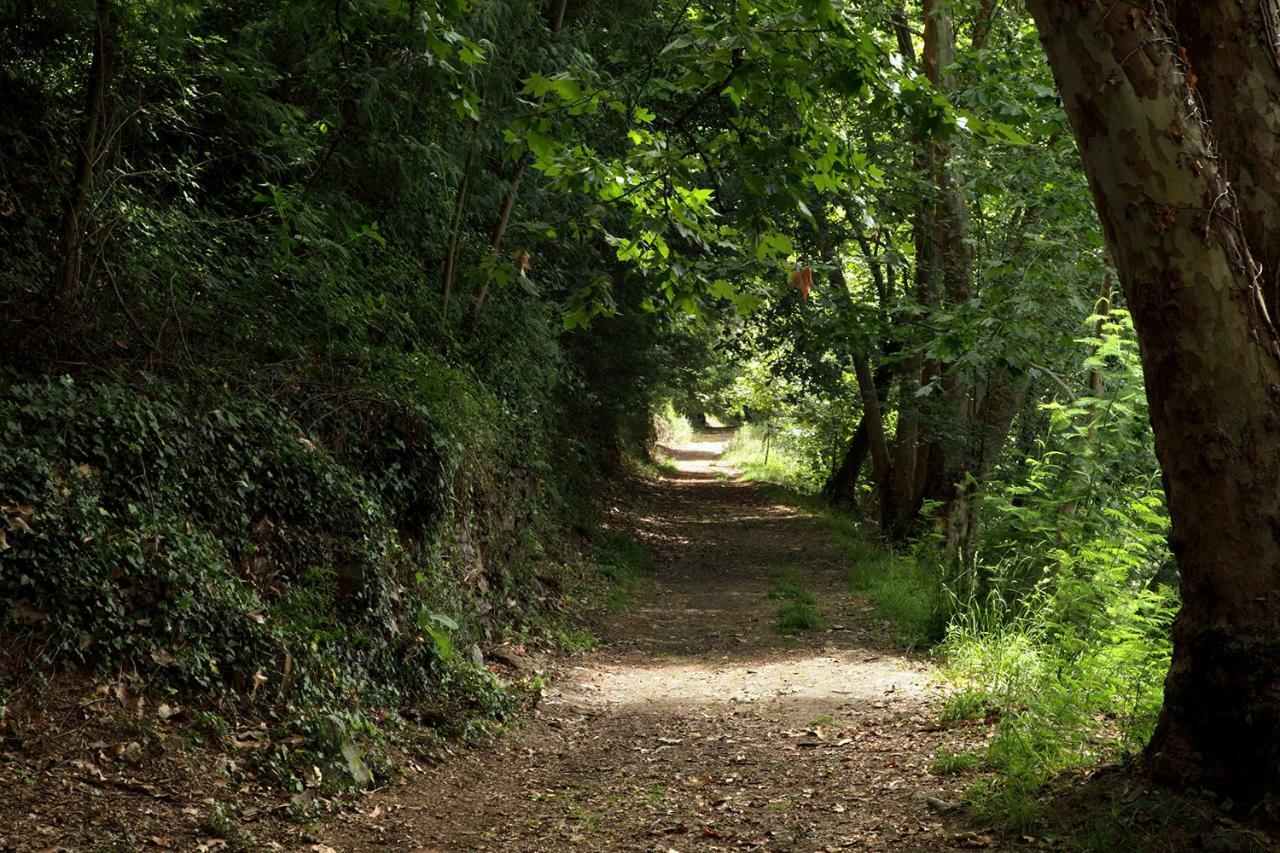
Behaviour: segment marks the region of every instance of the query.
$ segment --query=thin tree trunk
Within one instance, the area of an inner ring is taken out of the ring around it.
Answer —
[[[520,159],[500,206],[498,219],[492,232],[490,252],[493,261],[497,263],[502,242],[509,225],[510,219],[522,179],[533,157],[527,151]],[[488,278],[486,277],[477,284],[473,294],[471,321],[474,322],[482,312],[488,294]],[[567,6],[567,0],[557,0],[551,25],[551,34],[553,38],[559,33],[563,25]]]
[[[1245,804],[1266,800],[1273,807],[1280,783],[1280,553],[1280,342],[1265,316],[1255,264],[1245,240],[1239,207],[1219,166],[1210,130],[1193,107],[1174,28],[1151,10],[1131,16],[1132,7],[1072,0],[1028,0],[1076,136],[1093,194],[1138,333],[1157,454],[1163,468],[1172,527],[1170,545],[1179,562],[1183,608],[1175,621],[1173,661],[1165,686],[1165,705],[1145,758],[1158,780],[1218,790]]]
[[[854,358],[855,374],[864,410],[864,415],[868,428],[868,439],[872,461],[873,477],[876,483],[879,496],[882,516],[891,509],[891,464],[880,405],[875,388],[874,379],[869,360],[863,355]]]
[[[999,458],[1030,383],[1028,377],[1014,378],[1002,370],[995,370],[974,416],[972,434],[969,438],[971,449],[965,466],[966,480],[958,485],[956,503],[948,520],[948,546],[965,565],[971,561],[973,546],[981,531],[980,511],[990,473]]]
[[[828,478],[823,487],[823,499],[829,505],[840,510],[851,511],[857,504],[856,484],[870,449],[868,426],[865,415],[859,421],[857,428],[847,444],[840,463]]]
[[[95,168],[101,155],[101,140],[109,134],[105,133],[107,88],[112,71],[114,43],[114,19],[110,0],[97,0],[95,7],[95,20],[91,66],[86,86],[86,107],[82,137],[76,156],[76,164],[72,182],[64,203],[60,259],[55,286],[57,302],[64,312],[73,313],[78,311],[83,293],[81,274],[85,235],[88,229],[85,217],[89,198],[94,184]]]
[[[468,192],[470,174],[475,156],[476,147],[474,143],[469,149],[465,159],[455,201],[454,209],[451,219],[450,236],[446,254],[442,282],[442,299],[440,321],[440,327],[442,331],[446,328],[449,306],[456,275],[458,252],[466,199]]]
[[[973,28],[972,50],[977,51],[984,49],[987,45],[999,7],[999,0],[980,0],[979,8],[975,17]]]
[[[865,412],[847,445],[840,464],[828,478],[823,488],[823,499],[832,507],[850,512],[858,503],[857,482],[870,450],[870,432]],[[892,373],[883,365],[877,365],[873,372],[873,383],[876,389],[877,399],[882,401],[887,397]]]
[[[510,181],[500,206],[499,216],[491,235],[490,254],[494,262],[498,260],[502,243],[509,225],[511,215],[522,178],[531,160],[531,156],[527,153],[522,156]],[[473,293],[472,321],[478,318],[484,306],[487,297],[489,280],[486,276],[477,283]]]
[[[880,490],[882,518],[888,518],[894,513],[890,489],[891,471],[879,400],[887,395],[890,373],[881,365],[871,371],[869,359],[859,353],[854,353],[855,375],[860,368],[858,363],[865,361],[876,406],[875,415],[866,408],[866,391],[862,387],[862,376],[857,376],[864,409],[859,425],[847,448],[841,464],[828,480],[824,488],[824,496],[831,505],[847,509],[856,504],[856,481],[868,453],[873,453],[873,474]],[[817,233],[817,243],[822,260],[832,268],[830,279],[834,296],[846,319],[852,322],[856,309],[849,291],[842,260],[821,199],[814,199],[812,207]],[[864,239],[860,238],[878,294],[887,294],[883,271],[870,254]],[[882,444],[885,448],[884,466],[877,468],[874,464],[875,444]]]
[[[909,358],[899,379],[899,393],[898,416],[893,445],[893,469],[892,498],[893,512],[889,518],[890,526],[886,532],[893,540],[901,540],[909,536],[919,514],[923,496],[917,486],[920,479],[917,475],[921,456],[920,406],[918,395],[924,360],[918,353]]]

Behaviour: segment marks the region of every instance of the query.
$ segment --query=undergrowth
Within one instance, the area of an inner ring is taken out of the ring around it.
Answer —
[[[504,423],[496,402],[456,370],[436,365],[430,399],[385,391],[349,414],[331,411],[323,435],[276,399],[204,381],[3,380],[0,389],[0,560],[0,627],[22,651],[0,671],[0,688],[36,681],[40,671],[76,666],[134,696],[150,690],[190,707],[215,745],[230,743],[231,723],[211,724],[220,718],[266,720],[266,746],[252,752],[260,771],[289,788],[313,767],[337,788],[366,785],[387,771],[387,742],[408,721],[425,724],[436,737],[468,739],[486,734],[510,714],[521,698],[484,667],[479,648],[506,639],[572,648],[591,642],[576,626],[588,606],[623,608],[644,574],[648,558],[634,538],[581,519],[585,543],[568,532],[574,506],[564,494],[510,474],[517,461],[497,441]]]
[[[779,570],[770,575],[776,583],[767,596],[779,602],[777,617],[777,631],[784,635],[792,635],[808,631],[820,630],[825,627],[825,623],[817,608],[818,603],[815,594],[800,583],[792,570]]]
[[[672,400],[667,400],[661,406],[656,408],[653,417],[654,432],[657,444],[668,447],[673,447],[686,443],[692,439],[694,430],[689,418],[685,414],[678,412]]]
[[[652,556],[633,535],[624,531],[604,528],[594,528],[589,556],[603,583],[603,606],[611,612],[624,612],[628,610],[637,591],[647,582],[653,567]]]
[[[990,497],[1004,523],[990,532],[986,553],[964,566],[941,559],[937,545],[926,538],[905,551],[890,550],[874,540],[859,518],[829,510],[804,486],[808,475],[795,467],[797,456],[775,446],[766,465],[759,431],[747,431],[731,443],[733,464],[748,477],[780,486],[779,498],[811,512],[846,556],[849,588],[867,599],[876,615],[890,623],[900,643],[928,647],[953,690],[940,715],[944,725],[961,725],[974,721],[994,726],[993,738],[983,753],[941,753],[934,760],[934,773],[980,772],[967,797],[977,815],[1021,834],[1035,831],[1048,819],[1040,792],[1058,774],[1136,756],[1151,735],[1161,705],[1163,680],[1169,661],[1169,628],[1176,605],[1176,593],[1163,582],[1165,520],[1152,491],[1140,483],[1123,499],[1123,514],[1102,501],[1092,513],[1077,500],[1069,525],[1060,516],[1061,503],[1029,502],[1025,487],[1019,504],[998,492]],[[1038,471],[1045,488],[1060,472]]]
[[[799,450],[800,445],[787,427],[774,423],[761,424],[747,424],[736,430],[725,449],[722,461],[739,472],[744,480],[778,484],[800,492],[811,492],[816,486],[814,472],[804,465]]]

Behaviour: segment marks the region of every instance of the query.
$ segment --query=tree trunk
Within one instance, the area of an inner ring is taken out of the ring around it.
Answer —
[[[864,416],[868,429],[868,439],[872,463],[873,474],[880,500],[880,507],[883,518],[891,511],[891,465],[880,406],[875,387],[874,379],[869,360],[863,356],[854,357],[855,374],[864,409]]]
[[[59,264],[55,284],[56,302],[65,313],[74,314],[79,310],[82,294],[81,269],[87,222],[84,221],[94,181],[95,169],[101,157],[101,140],[108,135],[105,130],[107,88],[112,71],[114,43],[114,28],[113,11],[109,0],[96,0],[91,67],[86,85],[86,104],[82,138],[77,152],[74,175],[64,204]]]
[[[527,151],[520,159],[514,172],[500,206],[498,219],[492,232],[490,252],[494,263],[498,262],[502,242],[509,225],[511,216],[523,177],[533,158]],[[473,323],[481,315],[488,292],[488,277],[477,283],[473,293],[473,303],[470,319]],[[550,26],[553,39],[558,35],[563,27],[568,0],[555,0]],[[540,105],[544,96],[540,96],[536,102]]]
[[[840,464],[832,473],[823,486],[823,498],[832,507],[850,512],[858,503],[856,487],[861,471],[870,452],[870,430],[865,412],[847,445]],[[890,371],[883,365],[877,365],[873,372],[873,383],[879,401],[883,401],[887,396],[891,379]]]
[[[1159,780],[1219,790],[1242,802],[1272,801],[1280,787],[1280,469],[1280,344],[1264,313],[1256,268],[1243,234],[1240,211],[1219,166],[1209,130],[1194,107],[1173,28],[1149,9],[1075,0],[1028,0],[1077,139],[1102,223],[1137,329],[1157,453],[1163,468],[1172,527],[1170,545],[1179,562],[1183,607],[1175,622],[1173,662],[1165,686],[1165,706],[1145,757]]]
[[[848,510],[857,504],[856,483],[868,453],[875,454],[877,444],[885,447],[885,463],[877,469],[873,464],[873,475],[880,491],[882,518],[890,518],[893,513],[891,486],[891,466],[879,402],[887,396],[891,375],[885,366],[879,364],[872,372],[869,360],[860,353],[854,353],[855,370],[864,407],[863,415],[839,466],[828,479],[823,490],[824,497],[831,506]],[[842,259],[822,199],[815,198],[812,205],[820,257],[833,269],[830,275],[831,289],[836,303],[848,322],[854,322],[856,311],[844,272]],[[883,300],[888,293],[882,269],[863,237],[859,241],[869,266],[877,293]],[[873,413],[866,408],[867,392],[862,386],[863,377],[857,373],[864,361],[869,372],[872,395],[877,410]]]
[[[828,478],[824,485],[822,493],[824,501],[834,508],[849,512],[857,505],[856,484],[870,449],[868,425],[865,416],[859,420],[857,428],[847,444],[841,462]]]
[[[1236,193],[1244,235],[1255,261],[1262,265],[1263,290],[1271,321],[1280,320],[1280,230],[1274,222],[1280,203],[1280,61],[1277,57],[1277,19],[1273,4],[1254,0],[1177,0],[1170,5],[1181,46],[1185,50],[1196,90],[1211,120],[1213,139],[1221,156],[1224,175]]]
[[[965,480],[956,485],[956,495],[947,520],[948,552],[956,555],[961,562],[967,564],[971,561],[973,543],[977,540],[981,527],[980,510],[989,475],[1006,443],[1014,419],[1029,387],[1028,378],[1014,378],[1002,370],[996,370],[988,381],[986,391],[971,423],[971,430],[966,446],[967,457],[964,464]]]
[[[527,152],[519,161],[501,203],[498,218],[491,235],[490,253],[494,263],[498,262],[502,243],[509,225],[511,215],[523,176],[532,158]],[[476,284],[473,294],[473,303],[471,317],[473,321],[481,314],[488,292],[488,277],[482,279]]]
[[[923,483],[923,489],[914,500],[918,512],[919,500],[926,498],[937,501],[949,548],[954,551],[967,542],[969,525],[953,530],[953,524],[969,517],[975,506],[965,501],[966,490],[977,474],[970,464],[974,449],[971,445],[975,423],[974,392],[969,380],[952,365],[943,364],[926,368],[941,374],[941,395],[934,408],[927,447],[916,451],[916,464],[920,471],[913,483]],[[949,140],[933,141],[930,158],[936,200],[928,226],[932,247],[929,260],[937,265],[930,285],[935,303],[940,296],[951,309],[969,300],[972,294],[972,253],[969,245],[968,210],[962,188],[955,182],[955,150]],[[950,93],[956,83],[948,69],[954,62],[956,33],[949,8],[936,0],[925,0],[922,64],[926,76],[940,92]]]
[[[466,202],[469,186],[469,180],[477,146],[474,140],[464,161],[458,188],[456,193],[453,213],[451,219],[449,243],[447,247],[444,268],[442,276],[442,294],[440,324],[441,333],[447,328],[447,320],[451,296],[456,276],[458,255]]]

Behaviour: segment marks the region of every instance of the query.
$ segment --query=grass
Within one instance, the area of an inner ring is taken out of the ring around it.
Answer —
[[[624,612],[628,610],[637,591],[647,582],[652,569],[652,558],[639,541],[628,532],[614,529],[597,528],[591,533],[592,543],[590,556],[599,573],[605,581],[605,591],[602,604],[610,612]]]
[[[817,600],[813,593],[802,586],[791,570],[782,570],[772,574],[776,584],[768,594],[769,598],[780,602],[777,617],[777,631],[784,635],[792,635],[808,631],[820,630],[825,627],[825,623],[817,609]]]
[[[766,464],[763,428],[759,425],[749,425],[738,430],[726,449],[724,460],[741,472],[744,479],[765,483],[772,488],[778,501],[812,513],[818,525],[843,552],[848,566],[847,583],[850,590],[868,600],[876,616],[891,623],[899,640],[908,646],[933,645],[945,637],[950,611],[938,570],[910,556],[893,552],[873,542],[860,519],[830,509],[814,494],[816,487],[812,476],[805,472],[802,462],[786,441],[773,442]]]
[[[930,767],[930,771],[935,775],[956,775],[974,771],[980,768],[982,764],[980,757],[969,751],[954,751],[947,747],[943,747],[936,755]]]
[[[939,573],[933,568],[909,556],[891,551],[871,541],[859,520],[832,512],[824,507],[818,516],[818,523],[842,551],[848,568],[846,582],[851,591],[866,598],[871,605],[876,616],[891,623],[899,640],[910,646],[935,644],[946,635],[949,612]]]
[[[243,827],[241,819],[234,806],[214,802],[201,819],[199,829],[207,835],[220,839],[224,842],[224,850],[239,851],[254,849],[255,843],[252,834]]]
[[[777,619],[777,631],[784,635],[792,635],[804,632],[822,630],[825,626],[825,622],[813,606],[798,601],[791,601],[783,604],[779,609]]]
[[[1135,756],[1150,735],[1162,700],[1160,688],[1168,662],[1169,601],[1106,576],[1108,551],[1098,548],[1071,554],[1071,567],[1035,593],[1018,592],[1016,609],[994,595],[983,601],[948,589],[936,550],[925,543],[904,554],[879,545],[858,518],[830,511],[814,494],[813,482],[793,450],[774,444],[766,464],[761,430],[746,428],[731,441],[726,459],[748,479],[764,482],[777,501],[810,513],[845,555],[848,588],[871,604],[874,614],[892,625],[897,639],[905,645],[931,648],[946,680],[957,688],[940,713],[944,726],[975,722],[994,727],[984,754],[943,751],[931,763],[938,775],[988,770],[973,782],[966,798],[982,821],[1016,834],[1035,834],[1063,821],[1059,805],[1046,802],[1045,793],[1058,780],[1093,771],[1100,763]],[[778,576],[771,597],[781,601],[777,630],[787,634],[821,625],[812,595],[786,573]],[[1096,814],[1097,826],[1068,841],[1079,849],[1115,849],[1088,840],[1124,837],[1127,830],[1105,814]],[[990,566],[978,566],[976,570],[999,574]]]
[[[726,447],[722,460],[728,466],[739,471],[743,480],[777,484],[801,493],[811,491],[815,485],[798,455],[784,438],[766,438],[765,429],[761,424],[747,424],[736,431]]]
[[[970,688],[959,691],[949,697],[942,712],[941,721],[944,725],[954,725],[969,721],[982,720],[995,710],[992,706],[987,695],[981,691]]]
[[[677,476],[681,473],[679,467],[670,459],[661,455],[656,455],[646,460],[635,460],[634,464],[641,475],[651,479],[656,479],[666,476],[670,477]]]
[[[656,807],[662,805],[670,791],[664,783],[655,782],[650,784],[649,788],[644,798],[644,803],[650,807]]]

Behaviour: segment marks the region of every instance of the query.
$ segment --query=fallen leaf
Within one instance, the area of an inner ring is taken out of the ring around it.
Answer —
[[[530,252],[522,248],[517,250],[512,253],[511,258],[518,271],[523,275],[528,273],[532,269]]]
[[[801,294],[803,298],[808,298],[813,285],[812,268],[805,267],[798,269],[792,271],[792,287]]]

